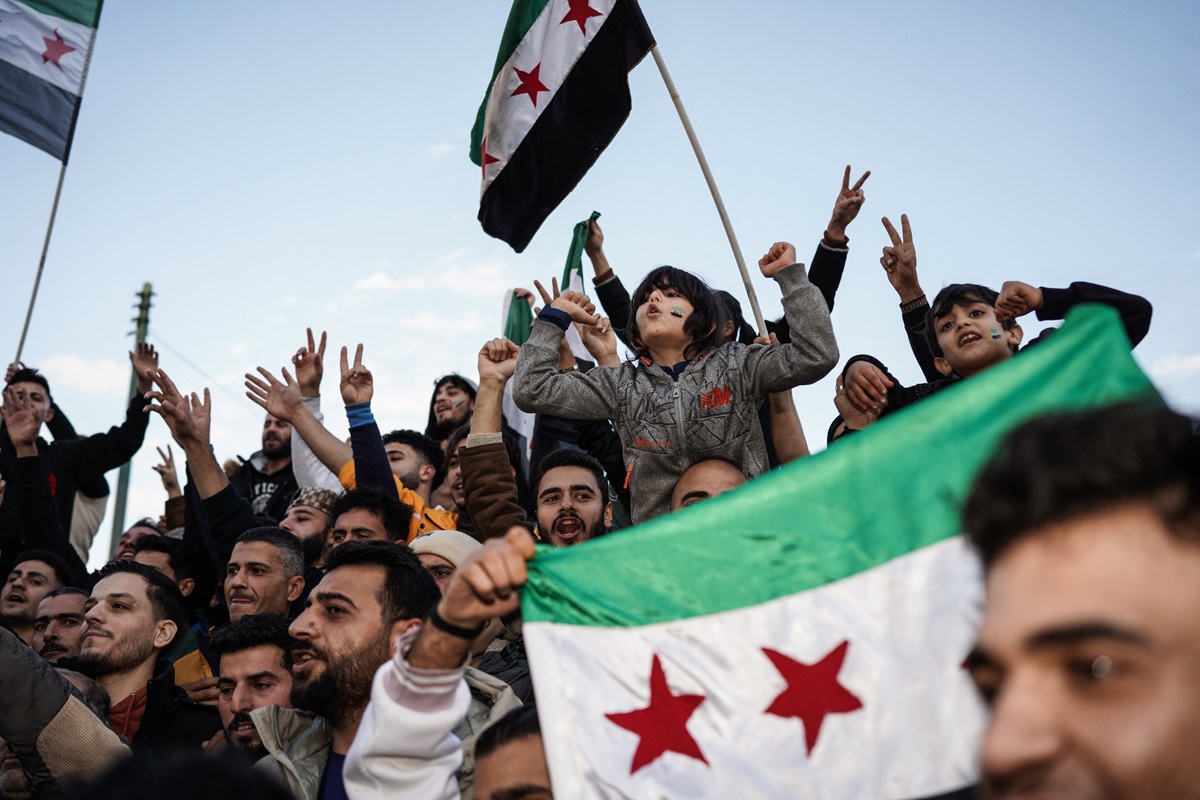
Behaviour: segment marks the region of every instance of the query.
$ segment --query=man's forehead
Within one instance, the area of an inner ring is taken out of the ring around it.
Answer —
[[[129,595],[142,599],[148,596],[146,581],[139,575],[133,573],[122,572],[112,574],[100,579],[94,586],[91,596],[91,600],[98,600],[110,595],[120,594]]]
[[[599,492],[595,477],[591,470],[577,466],[562,466],[549,469],[543,475],[538,487],[538,495],[550,489],[562,491],[574,486],[585,485],[594,492]]]
[[[367,528],[380,533],[384,532],[383,522],[375,513],[365,508],[354,508],[341,513],[335,522],[335,528],[343,530],[363,528]]]
[[[220,658],[220,678],[239,678],[268,671],[279,673],[284,672],[284,651],[279,646],[267,643],[245,648],[232,652],[222,654]]]
[[[52,616],[67,613],[81,613],[87,598],[86,596],[72,592],[52,597],[43,598],[38,605],[38,616]]]
[[[31,397],[35,396],[43,398],[47,397],[47,390],[39,383],[32,381],[20,381],[9,385],[18,391],[18,393],[23,393]]]
[[[55,570],[47,563],[38,559],[30,559],[18,563],[14,568],[10,574],[20,574],[26,576],[37,575],[49,579],[53,579],[56,574]]]
[[[378,594],[382,588],[386,575],[385,569],[381,566],[366,564],[355,564],[336,567],[325,574],[320,582],[313,591],[314,600],[331,595],[341,595],[347,597],[360,609],[370,607],[379,608]]]

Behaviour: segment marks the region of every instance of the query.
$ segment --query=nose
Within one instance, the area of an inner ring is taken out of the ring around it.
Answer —
[[[295,639],[303,639],[310,640],[314,638],[314,633],[312,629],[313,623],[313,612],[311,608],[306,608],[293,622],[289,628],[289,634]]]
[[[243,570],[239,569],[232,574],[227,576],[225,581],[227,590],[234,587],[238,587],[241,588],[246,586],[246,583]]]
[[[43,632],[43,642],[51,642],[58,641],[60,637],[58,636],[57,629],[57,624],[53,622],[49,622]]]
[[[247,713],[253,709],[251,698],[251,693],[239,682],[233,689],[230,708],[235,713]]]
[[[985,735],[982,758],[983,772],[987,780],[1012,779],[1024,775],[1033,774],[1050,766],[1063,748],[1065,736],[1061,726],[1062,718],[1054,698],[1061,689],[1055,690],[1050,679],[1036,677],[1025,678],[1013,675],[994,702],[990,724]]]

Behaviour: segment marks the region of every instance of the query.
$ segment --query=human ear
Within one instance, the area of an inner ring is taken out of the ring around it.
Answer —
[[[427,464],[419,470],[419,480],[421,483],[430,482],[430,484],[436,475],[436,469],[433,465]],[[417,487],[410,487],[415,489]]]
[[[170,645],[174,640],[178,628],[175,622],[170,620],[162,620],[157,623],[153,639],[153,646],[158,649],[164,649]]]
[[[291,603],[298,599],[304,588],[305,584],[305,580],[303,576],[296,576],[288,580],[288,586],[287,601]]]
[[[52,402],[51,404],[45,413],[43,420],[43,422],[49,422],[55,415],[56,409]]]
[[[190,596],[195,587],[195,581],[191,578],[187,578],[177,582],[181,593],[184,597]]]
[[[1023,330],[1019,324],[1014,324],[1012,328],[1008,332],[1008,341],[1011,346],[1015,348],[1019,346],[1023,339]]]
[[[943,357],[936,357],[934,361],[935,369],[945,377],[949,377],[953,374],[954,370]]]
[[[613,510],[612,503],[608,502],[605,507],[603,518],[606,530],[612,527]]]
[[[400,637],[408,631],[421,626],[422,622],[421,618],[410,618],[396,621],[391,627],[390,636],[391,644],[391,657],[395,656],[398,648]]]

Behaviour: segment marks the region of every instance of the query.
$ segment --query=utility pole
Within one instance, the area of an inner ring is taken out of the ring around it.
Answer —
[[[112,558],[115,554],[118,541],[125,528],[124,524],[128,491],[131,471],[131,460],[120,467],[113,514],[113,523],[109,557]],[[151,307],[152,287],[150,283],[145,282],[140,292],[134,293],[139,300],[137,305],[138,315],[131,320],[137,325],[134,332],[136,344],[145,342],[149,323],[149,312]],[[131,381],[126,406],[137,390],[138,376],[131,369]]]

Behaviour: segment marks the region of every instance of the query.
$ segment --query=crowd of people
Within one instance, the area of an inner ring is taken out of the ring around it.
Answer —
[[[178,387],[148,343],[129,354],[139,384],[121,424],[94,436],[76,433],[38,370],[14,363],[6,374],[0,436],[0,573],[7,576],[0,603],[0,798],[130,797],[153,792],[305,798],[538,798],[552,795],[521,623],[519,594],[537,546],[573,547],[722,494],[811,451],[790,391],[830,376],[841,360],[830,315],[849,252],[847,230],[864,203],[863,183],[846,168],[830,220],[806,269],[789,242],[772,243],[757,265],[780,288],[783,316],[759,337],[732,296],[675,266],[656,267],[629,293],[604,256],[602,229],[592,219],[584,249],[594,269],[593,294],[537,283],[541,303],[526,342],[495,338],[480,346],[476,375],[447,374],[435,384],[425,430],[382,430],[371,411],[376,385],[362,346],[339,349],[336,379],[350,434],[345,442],[327,430],[321,404],[327,337],[309,332],[286,369],[246,374],[247,397],[265,410],[260,449],[249,460],[221,462],[210,443],[210,392]],[[1188,751],[1200,741],[1200,637],[1191,624],[1200,605],[1200,456],[1193,422],[1163,408],[1122,406],[1032,420],[1012,433],[977,483],[964,510],[964,527],[985,568],[989,605],[968,669],[993,714],[981,754],[982,796],[1200,797],[1200,769]],[[1019,356],[1054,330],[1025,342],[1019,318],[1061,319],[1076,305],[1099,302],[1117,309],[1133,347],[1149,330],[1151,306],[1141,297],[1080,281],[1062,290],[1008,281],[997,291],[974,283],[949,284],[930,302],[920,286],[911,222],[903,215],[879,261],[899,298],[902,325],[926,383],[905,387],[869,353],[843,359],[827,436],[830,448],[896,412]],[[165,423],[176,446],[159,451],[165,505],[127,529],[100,570],[86,568],[108,495],[105,473],[127,462],[141,448],[151,415]],[[537,415],[531,442],[518,438],[507,410]],[[589,358],[569,346],[573,329]]]

